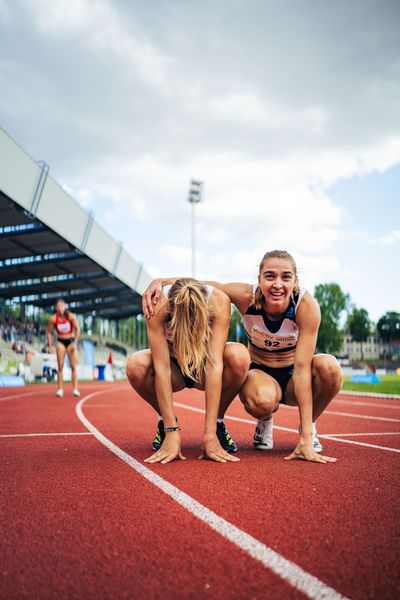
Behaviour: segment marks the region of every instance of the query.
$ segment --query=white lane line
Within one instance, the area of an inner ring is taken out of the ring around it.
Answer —
[[[318,437],[330,440],[334,440],[338,442],[347,443],[351,443],[357,445],[370,447],[387,451],[400,452],[398,449],[369,444],[337,438],[333,438],[328,434],[322,434],[318,433]],[[242,418],[225,415],[225,419],[228,419],[236,421],[250,424],[255,426],[256,422],[255,420],[246,419]],[[180,403],[174,402],[174,405],[182,408],[196,412],[205,413],[204,409],[201,409]],[[274,429],[285,431],[298,434],[298,430],[290,428],[274,425]]]
[[[332,404],[335,403],[340,403],[346,405],[362,406],[371,407],[384,408],[396,410],[400,410],[400,406],[398,405],[389,405],[377,403],[372,403],[359,401],[347,400],[340,400],[335,398],[332,402]]]
[[[398,432],[377,432],[359,433],[361,432],[355,433],[345,433],[325,434],[326,439],[327,438],[332,437],[340,437],[369,436],[381,436],[390,435],[388,436],[400,435],[400,431],[396,431]]]
[[[261,563],[267,568],[310,598],[317,600],[342,600],[346,598],[294,563],[290,561],[252,536],[246,533],[201,504],[193,498],[146,467],[129,455],[103,435],[83,414],[82,407],[85,402],[101,392],[95,392],[81,399],[76,406],[76,414],[84,426],[105,446],[119,458],[150,482],[169,496],[180,505],[223,537],[230,541],[251,557]]]
[[[400,453],[400,449],[395,449],[390,447],[386,447],[378,445],[359,442],[342,438],[339,438],[328,435],[322,435],[318,434],[318,437],[330,440],[338,441],[339,442],[362,446],[369,447],[367,448],[372,448],[399,453]]]
[[[93,434],[86,432],[69,432],[61,433],[55,432],[53,433],[39,433],[17,434],[0,434],[0,438],[11,438],[32,437],[55,436],[87,436]]]
[[[400,419],[394,418],[385,417],[381,417],[369,415],[363,415],[356,413],[351,413],[335,411],[328,410],[323,413],[324,414],[331,414],[340,416],[344,416],[353,418],[358,418],[372,420],[376,421],[376,420],[380,421],[391,422],[400,422]]]
[[[26,397],[41,395],[43,394],[43,390],[41,391],[28,392],[21,394],[15,394],[7,396],[0,397],[0,402],[9,400],[17,398],[22,399]]]
[[[346,390],[343,390],[339,391],[340,396],[341,395],[358,396],[365,397],[369,397],[373,398],[374,397],[378,398],[389,399],[400,400],[400,395],[398,394],[388,394],[372,392],[367,392]]]
[[[370,415],[364,415],[356,413],[344,412],[328,410],[325,410],[323,414],[326,415],[330,414],[335,415],[356,418],[371,420],[375,420],[389,422],[400,422],[400,419],[396,418],[383,417]],[[297,410],[297,406],[291,406],[283,404],[280,404],[280,407],[287,409],[293,409]]]

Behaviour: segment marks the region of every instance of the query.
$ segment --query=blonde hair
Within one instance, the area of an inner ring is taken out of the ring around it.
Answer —
[[[263,267],[264,263],[267,259],[274,258],[282,259],[291,262],[293,267],[295,276],[295,280],[294,293],[298,294],[300,290],[298,283],[297,267],[294,259],[290,253],[284,250],[271,250],[273,251],[266,252],[261,261],[259,268],[259,274],[261,274]],[[260,286],[258,285],[254,293],[254,297],[253,304],[256,309],[260,309],[265,308],[265,299],[262,293]]]
[[[172,343],[173,351],[183,374],[200,383],[206,360],[210,336],[209,317],[207,305],[207,288],[198,281],[190,278],[181,278],[176,281],[171,288],[169,295],[169,312],[171,316]]]

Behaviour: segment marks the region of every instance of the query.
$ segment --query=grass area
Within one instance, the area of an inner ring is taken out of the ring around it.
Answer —
[[[343,390],[365,392],[371,392],[391,394],[396,394],[400,395],[400,376],[394,375],[383,375],[378,377],[382,380],[380,384],[368,384],[350,383],[350,376],[345,376],[343,384]]]

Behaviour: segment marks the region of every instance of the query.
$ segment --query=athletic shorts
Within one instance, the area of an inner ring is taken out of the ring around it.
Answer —
[[[172,356],[170,356],[170,360],[176,365],[180,372],[185,382],[185,386],[188,388],[192,388],[194,387],[196,383],[194,380],[187,376],[183,374],[180,367],[178,362],[176,358]]]
[[[73,338],[64,338],[66,339],[61,338],[57,338],[57,341],[61,343],[67,349],[70,344],[75,342],[75,339]]]
[[[294,366],[292,365],[286,367],[276,368],[269,367],[264,365],[253,362],[251,362],[249,370],[253,369],[257,369],[262,371],[266,373],[272,377],[277,381],[280,386],[282,390],[282,398],[280,402],[283,404],[286,404],[285,397],[285,393],[288,382],[292,376],[294,371]]]

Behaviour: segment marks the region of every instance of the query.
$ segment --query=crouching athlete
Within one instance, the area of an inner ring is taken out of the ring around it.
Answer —
[[[147,330],[150,348],[133,354],[127,359],[126,372],[130,383],[140,396],[152,406],[158,415],[158,429],[153,442],[154,453],[145,461],[167,463],[177,458],[182,460],[180,429],[173,408],[173,393],[188,387],[205,390],[205,421],[202,441],[204,456],[218,462],[236,461],[240,459],[232,455],[238,448],[226,429],[223,417],[226,409],[237,394],[245,381],[249,364],[248,352],[242,344],[227,343],[230,318],[230,301],[226,294],[212,286],[205,285],[193,279],[187,278],[177,280],[161,289],[152,319],[147,320]]]

